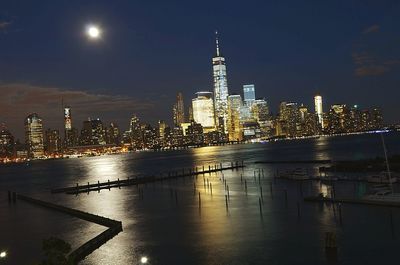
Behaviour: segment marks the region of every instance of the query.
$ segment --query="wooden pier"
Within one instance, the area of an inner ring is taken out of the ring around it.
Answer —
[[[329,197],[313,196],[311,197],[306,197],[305,196],[304,201],[309,202],[319,202],[340,203],[360,204],[378,206],[395,207],[400,207],[400,202],[391,201],[375,200],[351,198],[335,198],[333,199]]]
[[[194,176],[198,175],[209,174],[226,170],[232,170],[241,168],[245,167],[243,161],[241,163],[237,162],[233,163],[232,161],[229,166],[224,166],[222,163],[213,165],[185,169],[178,171],[169,172],[166,174],[162,174],[159,176],[146,176],[133,178],[112,180],[112,181],[109,180],[105,182],[89,183],[79,185],[77,182],[76,186],[61,188],[52,189],[50,193],[62,193],[71,194],[88,193],[92,191],[99,191],[103,189],[119,188],[124,186],[128,186],[168,180],[178,178]]]
[[[253,163],[258,164],[328,164],[332,163],[332,160],[322,159],[318,159],[320,160],[272,160],[256,161]]]
[[[105,217],[92,214],[78,210],[55,204],[32,198],[21,194],[17,194],[17,198],[20,200],[47,208],[53,210],[61,212],[84,220],[98,224],[103,226],[108,227],[108,229],[88,241],[73,251],[68,255],[69,264],[76,264],[97,249],[102,245],[122,231],[122,222],[110,219]]]

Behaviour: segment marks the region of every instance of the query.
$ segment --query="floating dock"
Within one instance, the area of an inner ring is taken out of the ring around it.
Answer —
[[[108,227],[108,229],[88,241],[73,251],[68,255],[69,264],[76,264],[97,249],[102,245],[122,231],[122,222],[110,219],[105,217],[92,214],[78,210],[55,204],[36,199],[23,195],[17,193],[17,198],[20,200],[37,205],[53,210],[61,212],[84,220],[98,224],[103,226]]]
[[[332,160],[266,160],[264,161],[259,161],[253,162],[256,164],[327,164],[332,163]]]
[[[112,180],[112,181],[109,180],[105,182],[89,183],[81,185],[80,186],[77,182],[76,186],[62,188],[52,189],[50,193],[64,193],[69,194],[88,193],[92,191],[99,191],[103,189],[119,188],[124,186],[128,186],[148,183],[173,179],[178,178],[208,174],[226,170],[232,170],[241,168],[245,167],[243,161],[240,163],[236,161],[235,163],[231,162],[229,166],[224,166],[222,163],[213,165],[209,165],[208,168],[204,166],[186,169],[182,169],[181,171],[177,171],[169,172],[165,175],[155,176],[146,176],[133,178]]]
[[[329,197],[313,196],[311,197],[306,197],[305,196],[304,201],[309,202],[319,202],[340,203],[357,204],[372,205],[377,206],[396,207],[400,207],[400,202],[390,201],[378,200],[374,200],[359,198],[335,198],[333,199]]]

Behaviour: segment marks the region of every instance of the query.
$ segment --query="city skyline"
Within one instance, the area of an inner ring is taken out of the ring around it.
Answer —
[[[45,126],[62,129],[58,123],[61,98],[76,110],[77,120],[83,120],[88,117],[99,117],[108,122],[114,121],[122,125],[135,112],[154,125],[159,119],[170,121],[170,112],[155,109],[169,110],[175,99],[176,91],[182,91],[187,104],[196,91],[213,91],[212,70],[209,65],[210,59],[215,53],[214,31],[218,28],[223,48],[223,54],[227,59],[229,92],[234,93],[241,91],[242,85],[251,83],[256,85],[259,96],[267,98],[272,110],[277,110],[280,101],[291,100],[311,106],[313,95],[318,91],[325,96],[327,105],[345,102],[352,105],[357,103],[361,107],[381,107],[388,123],[399,122],[399,111],[396,100],[398,93],[398,52],[395,48],[398,4],[394,1],[367,4],[358,2],[350,6],[331,3],[323,7],[317,4],[321,11],[317,14],[312,12],[311,3],[307,3],[296,12],[297,3],[272,5],[263,2],[259,10],[250,9],[250,5],[229,5],[235,18],[205,9],[206,3],[194,11],[190,4],[180,5],[172,4],[170,9],[171,15],[190,10],[189,14],[199,18],[197,24],[190,20],[184,25],[168,20],[164,26],[165,16],[161,14],[149,26],[145,26],[151,5],[144,4],[141,8],[143,15],[138,14],[133,21],[128,15],[132,4],[123,3],[111,11],[105,2],[100,1],[95,5],[72,2],[64,9],[52,4],[46,3],[46,12],[32,22],[32,15],[41,10],[42,4],[34,5],[29,3],[22,9],[13,4],[6,4],[3,9],[8,12],[0,13],[1,29],[0,55],[1,89],[3,96],[0,102],[0,122],[5,123],[21,139],[22,121],[29,113],[36,112],[46,121]],[[98,42],[88,41],[82,32],[90,21],[102,27],[102,37]],[[359,9],[360,16],[356,21],[352,15],[352,9]],[[282,23],[281,15],[285,18],[292,16],[287,25]],[[30,43],[30,49],[23,48],[19,43]],[[309,16],[311,20],[296,20],[304,15]],[[81,11],[77,14],[73,11],[78,4]],[[339,21],[333,19],[339,14],[343,18]],[[55,23],[44,23],[50,19]],[[114,12],[118,12],[119,18],[115,17]],[[121,37],[127,37],[122,44]],[[51,42],[42,42],[48,38]]]

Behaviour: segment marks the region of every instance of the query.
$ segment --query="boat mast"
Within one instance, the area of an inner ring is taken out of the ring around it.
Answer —
[[[392,182],[390,169],[387,155],[387,151],[383,135],[383,132],[380,134],[381,136],[384,152],[386,162],[387,172],[389,180],[390,187],[392,194],[393,192],[393,187]]]

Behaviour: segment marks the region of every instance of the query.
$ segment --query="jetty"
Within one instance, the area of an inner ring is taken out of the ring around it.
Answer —
[[[332,163],[332,160],[322,159],[318,160],[272,160],[256,161],[253,163],[258,164],[328,164]]]
[[[97,249],[102,245],[122,231],[122,222],[118,221],[105,217],[62,206],[23,195],[17,194],[17,199],[33,204],[41,206],[51,210],[54,210],[60,212],[91,222],[107,227],[108,229],[91,239],[73,251],[68,255],[69,264],[76,264]],[[14,191],[13,194],[16,194]]]
[[[52,189],[50,193],[62,193],[71,194],[88,193],[92,191],[99,191],[103,189],[120,188],[124,186],[138,185],[153,182],[164,181],[178,178],[209,174],[226,170],[232,170],[241,168],[245,167],[243,160],[240,164],[237,160],[236,162],[230,162],[229,166],[222,163],[211,165],[199,167],[189,168],[183,168],[179,171],[171,171],[164,174],[138,177],[125,179],[109,180],[103,182],[97,181],[97,183],[93,183],[81,184],[77,183],[76,186]]]
[[[377,206],[396,207],[400,207],[400,202],[384,200],[372,200],[365,198],[336,198],[317,196],[312,196],[310,197],[306,197],[305,196],[304,201],[309,202],[322,202],[337,203],[358,204],[370,205]]]

